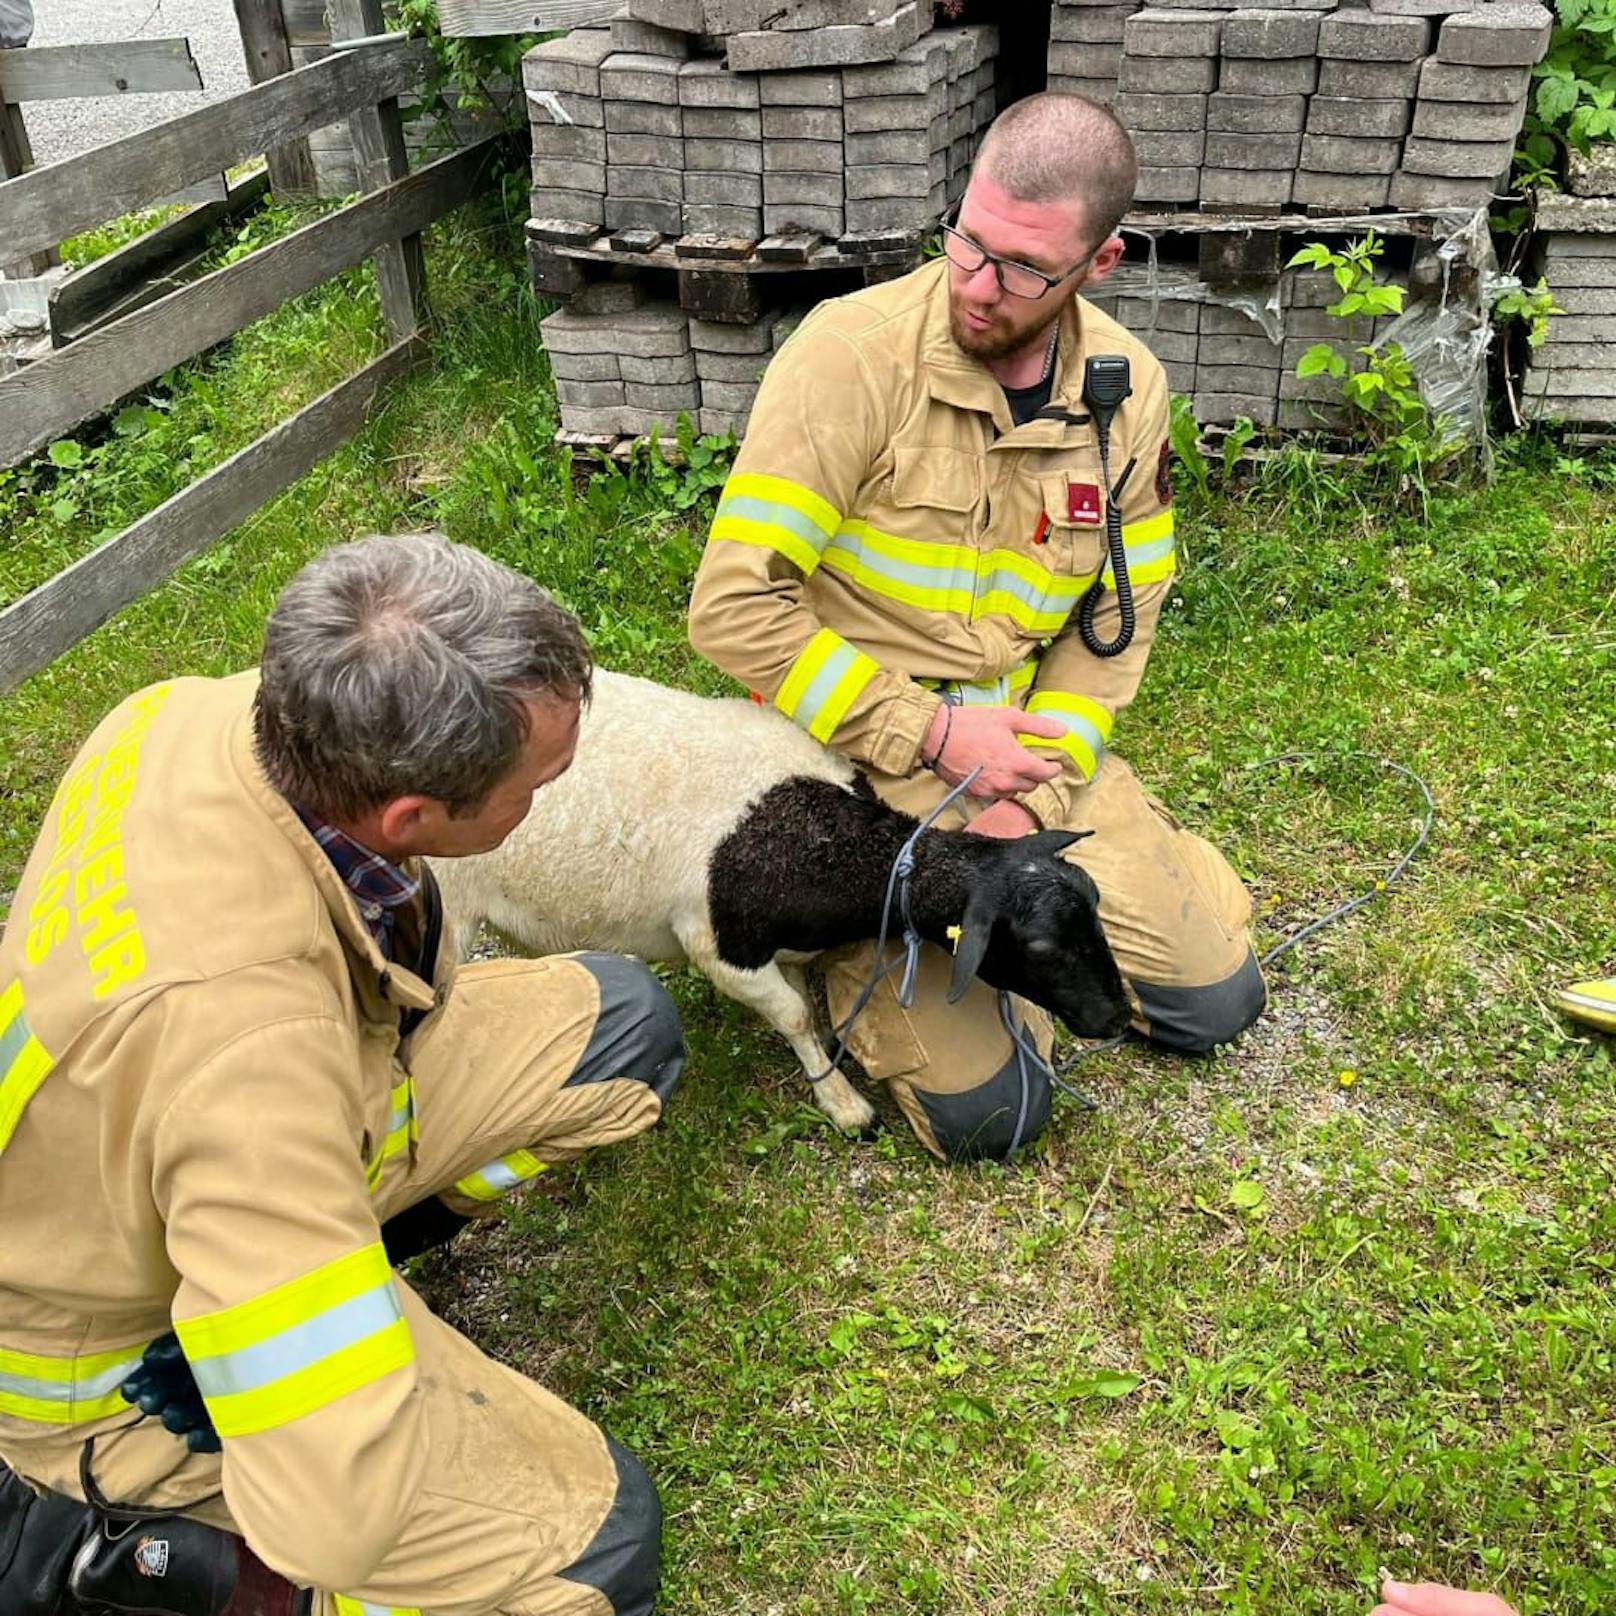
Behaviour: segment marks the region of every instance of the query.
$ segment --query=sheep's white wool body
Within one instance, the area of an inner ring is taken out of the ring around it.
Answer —
[[[851,788],[855,769],[774,711],[742,699],[712,700],[607,670],[596,670],[573,764],[563,776],[537,792],[527,817],[498,849],[471,858],[433,861],[448,916],[463,949],[484,920],[534,955],[595,948],[635,955],[649,961],[691,963],[727,994],[758,1012],[788,1040],[808,1073],[823,1073],[830,1061],[815,1032],[796,953],[785,952],[759,971],[741,971],[720,959],[709,914],[708,871],[713,851],[766,791],[793,776],[808,776]],[[815,1097],[838,1126],[853,1132],[871,1125],[874,1110],[837,1072],[815,1084]]]
[[[593,699],[582,716],[575,760],[565,774],[539,791],[526,818],[497,850],[471,858],[433,861],[448,913],[464,946],[483,919],[536,954],[593,948],[628,953],[653,961],[684,962],[690,953],[680,936],[707,925],[707,866],[712,853],[761,795],[784,779],[801,774],[851,786],[854,768],[773,710],[742,699],[712,700],[604,669],[595,672]]]

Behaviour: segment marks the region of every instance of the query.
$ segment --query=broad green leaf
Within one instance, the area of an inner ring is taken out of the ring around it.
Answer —
[[[1237,1180],[1231,1187],[1228,1199],[1236,1208],[1243,1210],[1254,1210],[1263,1204],[1265,1197],[1262,1184],[1251,1180]]]
[[[83,464],[84,457],[82,448],[75,439],[56,440],[48,447],[47,454],[50,462],[57,467],[67,469],[77,468]]]

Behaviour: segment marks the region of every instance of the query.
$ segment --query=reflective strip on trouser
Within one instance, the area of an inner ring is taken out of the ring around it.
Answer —
[[[4,1152],[29,1101],[52,1069],[52,1060],[31,1029],[25,1013],[20,982],[12,981],[0,995],[0,1153]]]
[[[401,1315],[398,1291],[382,1245],[378,1241],[236,1306],[174,1324],[213,1423],[222,1437],[244,1436],[286,1424],[414,1361],[410,1333]]]
[[[1173,513],[1169,508],[1149,518],[1123,525],[1122,534],[1129,578],[1133,587],[1159,582],[1174,575],[1176,571],[1176,556]],[[1108,557],[1101,576],[1102,586],[1108,590],[1115,590],[1114,570]]]
[[[490,1202],[530,1181],[546,1170],[547,1165],[525,1150],[518,1150],[490,1162],[476,1172],[456,1182],[454,1190],[474,1201]]]
[[[1035,692],[1027,702],[1026,712],[1060,723],[1067,730],[1063,737],[1051,738],[1021,734],[1017,739],[1025,746],[1040,749],[1058,749],[1070,758],[1085,780],[1092,779],[1105,752],[1114,722],[1113,714],[1100,704],[1085,696],[1053,690]]]
[[[332,1596],[335,1616],[423,1616],[419,1608],[378,1604],[337,1594]]]
[[[822,743],[828,743],[853,702],[879,670],[876,663],[830,629],[820,629],[798,655],[774,699],[775,707]]]
[[[710,538],[772,549],[798,567],[806,577],[814,572],[841,519],[841,513],[810,489],[782,478],[752,473],[734,473],[726,480],[710,532]]]
[[[140,1365],[146,1341],[96,1354],[57,1358],[0,1348],[0,1414],[38,1424],[68,1426],[93,1422],[128,1410],[117,1387]]]
[[[366,1168],[367,1185],[373,1194],[378,1188],[386,1162],[419,1141],[419,1130],[415,1112],[412,1077],[406,1073],[390,1092],[390,1112],[388,1130],[376,1155]]]

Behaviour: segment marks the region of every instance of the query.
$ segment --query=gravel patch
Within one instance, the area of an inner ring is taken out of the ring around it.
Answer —
[[[202,92],[172,92],[28,103],[24,116],[37,164],[44,165],[109,142],[249,86],[238,28],[230,0],[36,0],[36,26],[30,45],[57,45],[178,36],[188,37],[205,86]]]

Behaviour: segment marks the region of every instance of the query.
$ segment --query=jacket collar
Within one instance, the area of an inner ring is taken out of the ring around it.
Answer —
[[[228,740],[232,763],[250,798],[292,845],[307,870],[324,907],[350,955],[360,957],[370,968],[383,996],[391,1005],[428,1011],[435,1003],[434,988],[410,971],[387,960],[361,915],[354,895],[290,803],[267,778],[257,758],[253,743],[252,702],[249,698],[236,718]],[[249,688],[256,693],[256,677]]]
[[[1060,447],[1088,437],[1090,428],[1059,421],[1036,420],[1016,428],[1002,387],[981,363],[962,353],[952,341],[946,258],[928,270],[934,277],[929,293],[922,347],[922,362],[930,396],[940,402],[991,416],[1001,442],[1012,437],[1015,448]],[[1083,300],[1074,294],[1061,309],[1057,347],[1057,377],[1050,404],[1073,414],[1086,414],[1081,398],[1084,337]]]

